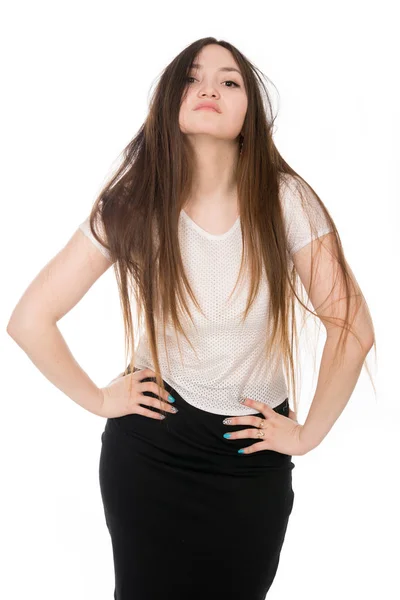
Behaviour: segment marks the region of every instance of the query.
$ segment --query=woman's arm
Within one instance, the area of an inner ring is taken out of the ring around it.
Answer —
[[[353,320],[352,328],[360,339],[360,344],[350,331],[341,357],[342,348],[339,351],[340,361],[335,360],[335,352],[341,331],[340,322],[345,316],[346,300],[344,296],[341,275],[336,261],[332,233],[323,237],[325,246],[321,248],[320,254],[315,260],[313,281],[310,289],[311,259],[311,250],[319,244],[318,240],[309,244],[293,255],[294,265],[306,290],[309,290],[309,298],[316,312],[321,318],[327,332],[327,337],[322,355],[317,384],[313,400],[301,433],[301,438],[306,452],[314,448],[323,440],[343,411],[352,394],[358,380],[365,359],[373,345],[374,339],[373,325],[367,305],[362,295],[357,282],[348,264],[345,263],[352,277],[349,319]]]
[[[311,406],[301,432],[301,438],[305,453],[319,445],[331,429],[345,408],[353,392],[360,375],[363,364],[368,352],[361,352],[358,344],[354,343],[349,336],[345,349],[343,360],[340,364],[334,364],[334,355],[337,342],[334,336],[330,334],[325,343],[321,359],[317,385]],[[372,343],[368,342],[368,348],[372,347]]]
[[[99,415],[102,402],[102,392],[75,360],[57,326],[57,322],[74,307],[94,283],[112,264],[93,244],[82,232],[79,228],[63,249],[42,269],[26,290],[14,309],[6,330],[46,378],[75,402],[90,412]]]

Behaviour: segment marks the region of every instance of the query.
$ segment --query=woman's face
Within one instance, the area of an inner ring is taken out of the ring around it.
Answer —
[[[235,70],[220,70],[228,68],[240,70],[230,51],[216,44],[210,44],[202,49],[196,60],[196,65],[189,71],[187,85],[181,105],[179,116],[179,125],[183,133],[195,135],[204,134],[220,140],[235,140],[241,132],[247,109],[248,102],[243,79],[240,73]],[[196,109],[197,105],[204,101],[213,102],[220,112],[208,109]]]

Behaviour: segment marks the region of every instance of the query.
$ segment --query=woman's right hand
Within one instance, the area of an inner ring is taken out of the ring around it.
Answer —
[[[124,375],[122,374],[113,380],[106,386],[101,389],[103,396],[103,400],[101,408],[101,416],[108,418],[114,418],[124,416],[130,414],[140,414],[158,420],[165,417],[161,412],[157,412],[143,407],[142,404],[160,409],[161,408],[171,413],[177,412],[167,399],[169,395],[167,391],[160,390],[160,395],[158,392],[158,387],[156,382],[141,382],[142,378],[155,377],[155,372],[148,368]],[[158,397],[154,398],[150,396],[142,395],[145,391],[154,393]]]

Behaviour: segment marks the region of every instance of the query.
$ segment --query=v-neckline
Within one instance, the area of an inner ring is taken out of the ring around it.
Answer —
[[[181,213],[190,225],[201,234],[206,237],[210,239],[223,239],[233,232],[237,227],[240,221],[240,214],[234,223],[225,233],[219,234],[213,234],[205,230],[201,227],[188,215],[184,209],[182,208]]]

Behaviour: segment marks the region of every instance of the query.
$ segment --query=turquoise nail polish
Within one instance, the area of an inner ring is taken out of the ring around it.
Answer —
[[[170,394],[168,397],[168,401],[171,403],[175,402],[175,400]]]
[[[239,451],[238,449],[238,453],[244,453],[244,449],[240,449]]]
[[[223,437],[226,438],[230,438],[231,437],[231,433],[225,433]]]

